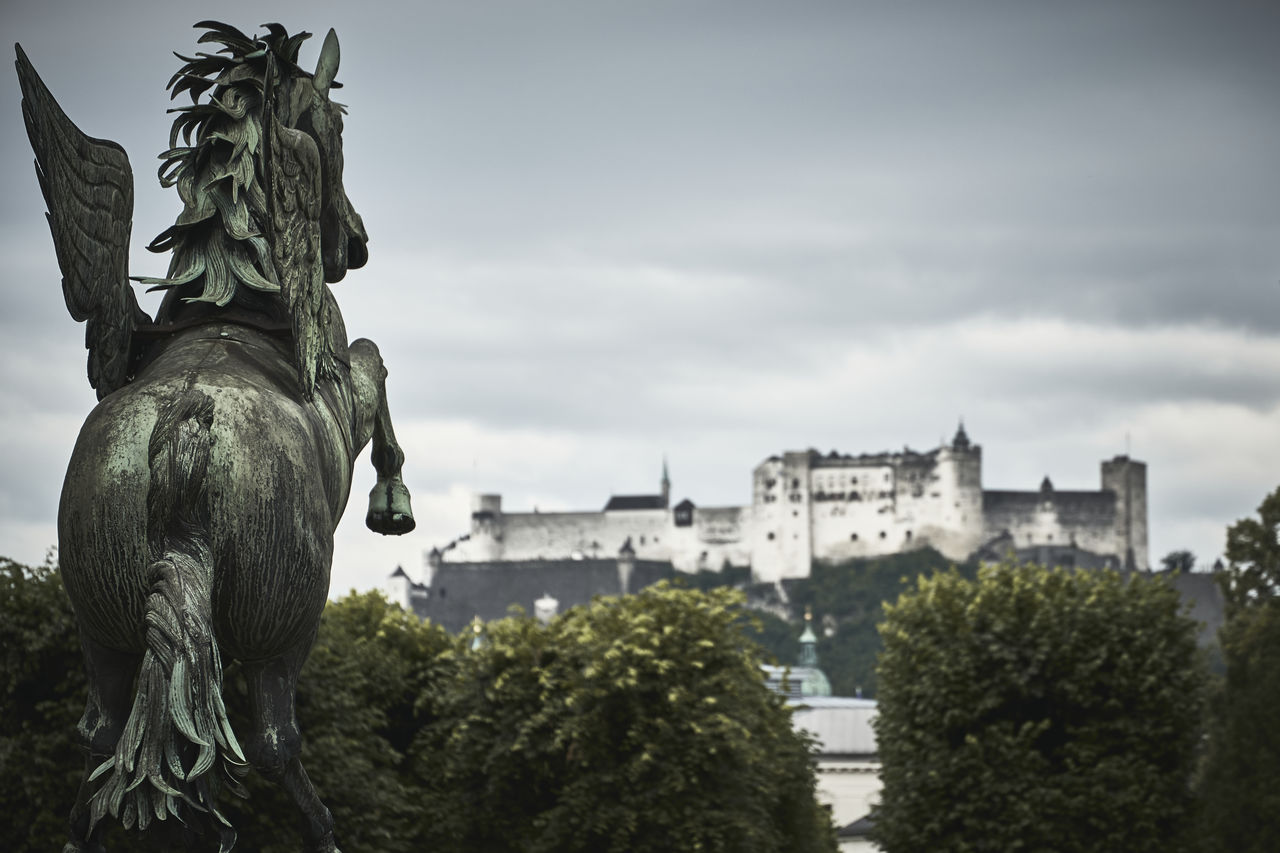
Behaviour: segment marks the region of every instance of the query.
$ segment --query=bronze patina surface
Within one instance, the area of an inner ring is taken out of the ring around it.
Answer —
[[[381,534],[406,534],[414,525],[385,393],[386,372],[376,345],[363,339],[350,343],[329,285],[365,263],[367,234],[342,185],[342,108],[329,97],[339,65],[338,37],[330,29],[313,73],[296,64],[306,33],[290,35],[277,23],[257,37],[208,20],[198,41],[217,48],[188,58],[168,84],[173,96],[188,94],[192,103],[179,108],[160,172],[161,184],[177,189],[184,210],[148,248],[172,254],[167,278],[139,280],[167,291],[154,320],[139,308],[126,270],[133,204],[132,171],[120,145],[86,136],[65,116],[19,46],[17,64],[26,120],[71,315],[86,324],[89,380],[100,398],[81,430],[65,478],[58,519],[62,575],[77,615],[89,680],[88,703],[78,731],[88,756],[64,851],[102,851],[99,838],[106,816],[143,831],[214,832],[228,851],[236,835],[215,802],[220,789],[237,790],[248,765],[284,786],[302,813],[308,851],[336,851],[332,818],[302,768],[294,701],[296,679],[312,645],[328,592],[335,529],[348,500],[355,456],[370,440],[377,480],[366,523]],[[221,696],[223,659],[241,659],[250,689],[253,730],[232,732]]]

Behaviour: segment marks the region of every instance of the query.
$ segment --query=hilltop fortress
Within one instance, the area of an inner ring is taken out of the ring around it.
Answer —
[[[670,506],[670,483],[665,464],[658,494],[613,496],[599,512],[504,512],[500,494],[475,495],[470,532],[427,558],[431,570],[447,563],[492,563],[610,558],[627,551],[635,560],[668,562],[680,571],[720,570],[726,566],[749,566],[755,581],[768,582],[808,576],[813,560],[831,563],[931,546],[957,562],[976,554],[997,558],[1009,552],[1056,564],[1148,570],[1146,464],[1122,455],[1101,463],[1101,488],[1097,491],[1058,491],[1046,477],[1037,491],[984,490],[981,447],[970,441],[962,424],[949,444],[926,452],[904,451],[856,455],[799,450],[767,458],[753,470],[753,498],[750,506],[699,507],[687,499]]]

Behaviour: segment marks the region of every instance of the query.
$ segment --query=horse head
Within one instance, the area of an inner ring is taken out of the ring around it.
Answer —
[[[315,72],[309,75],[300,70],[281,79],[281,111],[276,117],[287,125],[305,132],[317,145],[322,174],[322,200],[321,227],[325,281],[332,283],[342,280],[347,270],[361,268],[367,261],[367,235],[361,218],[352,205],[343,185],[343,160],[342,137],[344,107],[329,97],[339,67],[340,49],[335,31],[330,29],[324,41]]]
[[[367,262],[367,234],[343,187],[342,105],[330,99],[339,63],[339,45],[333,29],[326,36],[314,73],[298,66],[299,48],[310,33],[289,34],[280,24],[265,24],[266,34],[251,37],[229,25],[205,20],[196,26],[208,30],[198,41],[222,44],[221,51],[178,57],[187,62],[170,81],[171,95],[189,91],[193,105],[177,108],[168,151],[162,153],[161,185],[177,187],[186,207],[176,223],[152,242],[150,250],[174,252],[166,278],[141,280],[171,291],[164,304],[208,303],[220,310],[234,301],[240,309],[287,315],[292,320],[296,364],[303,394],[309,397],[317,377],[334,376],[345,341],[335,342],[342,321],[334,316],[324,285],[342,280],[348,269],[361,267]],[[265,298],[245,293],[245,289],[269,295]],[[162,305],[161,319],[173,318]]]

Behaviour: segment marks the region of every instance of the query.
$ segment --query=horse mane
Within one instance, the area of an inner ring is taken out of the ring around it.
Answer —
[[[296,65],[300,46],[311,34],[303,31],[290,36],[280,23],[265,24],[267,35],[250,37],[233,26],[213,21],[202,21],[194,26],[206,30],[197,43],[215,42],[223,46],[215,53],[198,52],[194,58],[174,53],[184,64],[167,83],[171,100],[187,91],[193,104],[169,110],[177,115],[172,124],[168,149],[160,155],[159,181],[163,187],[176,187],[185,207],[174,224],[157,236],[147,248],[154,252],[173,251],[167,278],[139,278],[154,289],[168,289],[202,280],[203,288],[184,300],[225,306],[235,297],[240,285],[268,294],[280,293],[281,286],[267,241],[258,227],[269,213],[261,165],[265,143],[264,115],[282,74],[307,75]],[[208,101],[200,102],[200,96],[212,88]]]

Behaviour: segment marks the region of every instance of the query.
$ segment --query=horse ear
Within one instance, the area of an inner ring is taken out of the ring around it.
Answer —
[[[326,95],[337,74],[340,57],[339,43],[335,30],[331,28],[326,36],[312,81],[314,88],[321,94]]]

